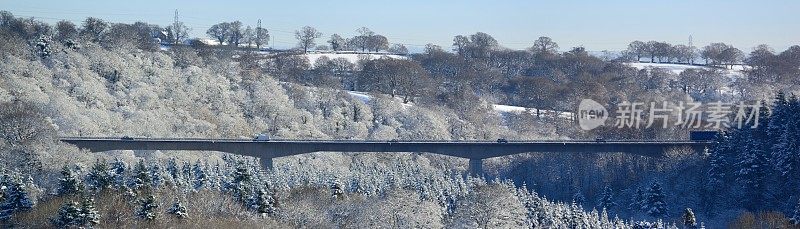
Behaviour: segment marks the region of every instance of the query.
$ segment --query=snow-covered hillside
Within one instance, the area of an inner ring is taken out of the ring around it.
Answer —
[[[376,59],[386,57],[386,58],[401,59],[406,59],[407,57],[395,54],[385,53],[372,53],[364,54],[366,53],[343,52],[338,53],[312,53],[304,54],[308,59],[310,64],[314,65],[318,59],[322,57],[326,57],[332,60],[338,58],[343,58],[356,65],[359,59]]]

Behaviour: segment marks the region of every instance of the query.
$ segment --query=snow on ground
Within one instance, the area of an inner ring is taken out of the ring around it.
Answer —
[[[655,63],[635,62],[630,63],[626,63],[630,66],[639,69],[647,69],[660,68],[664,69],[669,70],[675,74],[679,74],[684,71],[688,69],[703,69],[707,70],[712,68],[709,67],[683,64],[659,63]]]
[[[364,92],[351,91],[347,91],[349,95],[366,103],[367,102],[371,99],[369,95]]]
[[[668,70],[675,74],[679,74],[684,71],[688,69],[706,69],[704,70],[712,69],[711,67],[694,65],[683,64],[665,63],[657,63],[635,62],[625,63],[629,66],[639,69],[649,69],[660,68]],[[742,71],[750,67],[744,65],[734,65],[732,69],[719,69],[724,71],[724,74],[730,77],[736,77],[743,76]]]
[[[358,63],[359,59],[376,59],[384,57],[396,59],[406,59],[407,57],[395,54],[385,53],[366,53],[344,52],[338,53],[312,53],[304,54],[308,59],[310,64],[314,65],[318,59],[324,56],[332,60],[338,58],[345,58],[350,62],[354,64]]]
[[[529,108],[516,106],[493,104],[493,110],[499,114],[504,114],[508,113],[521,114],[526,113],[532,115],[538,114],[535,108]],[[573,112],[565,112],[549,110],[539,110],[540,115],[545,116],[553,117],[557,117],[565,119],[573,119]],[[366,103],[370,101],[371,97],[372,96],[365,92],[351,91],[346,91],[349,95]],[[402,103],[404,107],[409,107],[414,105],[410,103]]]
[[[366,92],[352,91],[346,91],[350,96],[356,99],[360,100],[365,103],[369,102],[371,99],[373,97]],[[409,102],[410,103],[403,103],[401,99],[398,97],[394,99],[403,105],[403,107],[408,107],[413,106],[413,103]]]
[[[508,113],[522,114],[524,113],[532,115],[537,115],[536,108],[530,108],[515,106],[497,104],[493,104],[493,110],[501,114]],[[557,117],[565,119],[572,119],[575,115],[571,112],[558,111],[550,110],[545,110],[543,109],[538,111],[541,116]]]

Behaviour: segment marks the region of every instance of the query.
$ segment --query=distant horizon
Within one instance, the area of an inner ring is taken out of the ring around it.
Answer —
[[[450,1],[436,2],[366,2],[346,1],[333,3],[312,1],[301,3],[268,3],[253,1],[226,2],[208,1],[194,1],[189,4],[177,2],[143,1],[127,2],[90,0],[86,1],[65,1],[45,0],[38,3],[0,0],[0,10],[8,11],[19,17],[32,17],[51,24],[61,20],[71,21],[79,25],[86,17],[96,17],[110,22],[131,23],[138,21],[165,26],[171,23],[177,8],[179,19],[191,29],[189,37],[210,38],[204,33],[211,25],[225,21],[242,21],[245,26],[255,26],[258,20],[262,19],[262,26],[268,29],[271,37],[269,46],[277,48],[290,48],[296,45],[293,35],[294,30],[306,25],[316,27],[324,36],[316,41],[323,45],[330,35],[335,33],[345,37],[353,37],[359,27],[367,27],[388,38],[390,43],[404,44],[412,51],[421,51],[428,42],[451,50],[453,36],[483,32],[490,34],[504,47],[512,49],[524,49],[531,46],[538,36],[548,36],[558,43],[562,52],[580,46],[592,52],[610,51],[614,52],[623,51],[632,40],[662,41],[674,44],[688,44],[691,35],[693,45],[699,48],[714,42],[722,42],[733,45],[748,54],[758,44],[767,44],[777,52],[800,43],[800,30],[796,30],[800,15],[791,11],[800,8],[800,2],[784,1],[751,2],[741,1],[705,1],[700,3],[684,0],[659,5],[633,1],[617,0],[600,3],[579,1],[538,3],[503,1],[489,3],[473,1],[454,2]]]

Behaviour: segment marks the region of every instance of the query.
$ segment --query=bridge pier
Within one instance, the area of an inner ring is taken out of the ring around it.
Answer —
[[[273,170],[273,158],[269,157],[260,157],[260,163],[262,168],[265,172]]]
[[[473,158],[469,159],[469,174],[472,176],[483,176],[482,161],[482,159],[471,159]]]

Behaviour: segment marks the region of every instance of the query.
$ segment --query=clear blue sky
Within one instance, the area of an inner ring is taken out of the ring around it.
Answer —
[[[792,0],[743,1],[737,0],[697,0],[652,1],[638,0],[575,1],[508,1],[436,0],[352,1],[348,0],[328,1],[271,1],[197,0],[193,1],[135,0],[124,1],[90,0],[73,1],[67,0],[0,0],[0,10],[7,10],[18,16],[35,17],[50,23],[62,19],[78,22],[90,15],[114,22],[128,22],[143,21],[164,26],[172,21],[174,10],[178,9],[182,20],[192,29],[191,35],[206,37],[205,32],[211,25],[223,21],[241,20],[244,24],[255,26],[258,19],[262,19],[262,25],[269,29],[276,47],[294,46],[292,31],[305,25],[311,25],[324,33],[324,38],[335,32],[347,37],[354,35],[357,28],[365,26],[389,38],[390,42],[403,43],[413,49],[429,42],[449,48],[455,35],[484,31],[496,38],[503,46],[516,49],[527,48],[538,36],[549,36],[559,43],[562,51],[580,44],[590,50],[623,50],[631,40],[659,40],[675,44],[688,43],[689,35],[693,36],[695,46],[702,46],[712,42],[726,42],[748,52],[757,44],[767,44],[780,51],[791,45],[800,44],[800,1]]]

